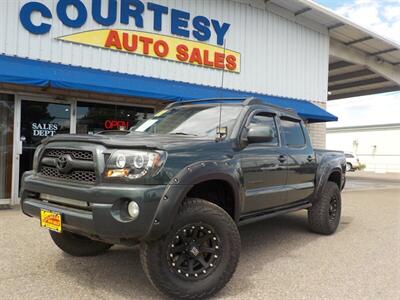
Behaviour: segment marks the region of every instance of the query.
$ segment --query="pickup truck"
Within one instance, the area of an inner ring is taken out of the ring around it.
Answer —
[[[303,209],[308,210],[308,220],[311,231],[326,235],[334,233],[339,225],[341,210],[341,191],[345,183],[346,160],[342,152],[314,150],[304,122],[294,111],[266,104],[254,98],[242,99],[211,99],[171,104],[147,121],[127,131],[104,132],[93,135],[59,135],[45,139],[35,152],[33,171],[23,174],[21,208],[26,215],[40,219],[41,226],[49,230],[51,238],[60,249],[73,256],[88,256],[102,254],[116,244],[132,246],[140,244],[142,266],[150,282],[161,292],[173,298],[194,299],[209,297],[224,287],[231,278],[239,261],[241,242],[237,226]]]

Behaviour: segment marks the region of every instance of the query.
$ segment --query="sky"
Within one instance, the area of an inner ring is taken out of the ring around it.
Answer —
[[[335,11],[337,13],[367,28],[400,44],[400,0],[313,0],[316,2]],[[339,121],[328,123],[328,127],[354,126],[359,125],[377,124],[400,123],[400,92],[393,93],[374,95],[341,100],[329,101],[327,110],[335,115],[339,117]]]

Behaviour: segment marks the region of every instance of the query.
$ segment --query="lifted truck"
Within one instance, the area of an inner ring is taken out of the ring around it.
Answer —
[[[42,226],[48,229],[55,244],[66,253],[76,256],[98,255],[106,251],[114,244],[141,245],[141,260],[144,271],[151,282],[158,290],[173,298],[194,299],[209,297],[224,287],[234,274],[240,255],[240,236],[237,226],[302,209],[308,209],[308,221],[312,231],[327,235],[335,232],[339,224],[341,212],[341,191],[344,186],[346,161],[343,152],[314,150],[302,119],[293,111],[265,104],[257,99],[249,98],[241,101],[225,99],[204,100],[172,104],[149,120],[128,131],[110,132],[93,135],[59,135],[45,140],[36,150],[33,171],[23,174],[22,210],[26,215],[39,218]]]

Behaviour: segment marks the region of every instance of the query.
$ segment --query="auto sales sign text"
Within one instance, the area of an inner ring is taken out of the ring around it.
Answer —
[[[39,1],[31,1],[22,6],[20,13],[20,21],[24,28],[32,34],[45,35],[50,33],[55,22],[61,22],[64,26],[74,29],[80,28],[85,25],[88,19],[91,18],[98,24],[102,26],[98,29],[78,32],[64,36],[57,37],[58,40],[117,51],[173,61],[232,72],[240,73],[240,53],[230,50],[225,47],[231,24],[200,15],[194,15],[189,12],[169,7],[155,3],[138,0],[93,0],[89,1],[77,0],[57,0],[54,13],[51,7]],[[153,32],[144,32],[145,22],[151,22]],[[33,18],[33,14],[40,15],[40,22]],[[210,44],[211,40],[215,41],[215,45]],[[165,33],[168,28],[168,34],[160,34]]]

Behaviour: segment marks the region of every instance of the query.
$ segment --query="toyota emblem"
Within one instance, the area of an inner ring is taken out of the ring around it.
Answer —
[[[68,162],[68,157],[65,155],[61,155],[63,156],[58,157],[56,162],[57,168],[60,171],[62,171],[66,169]]]

